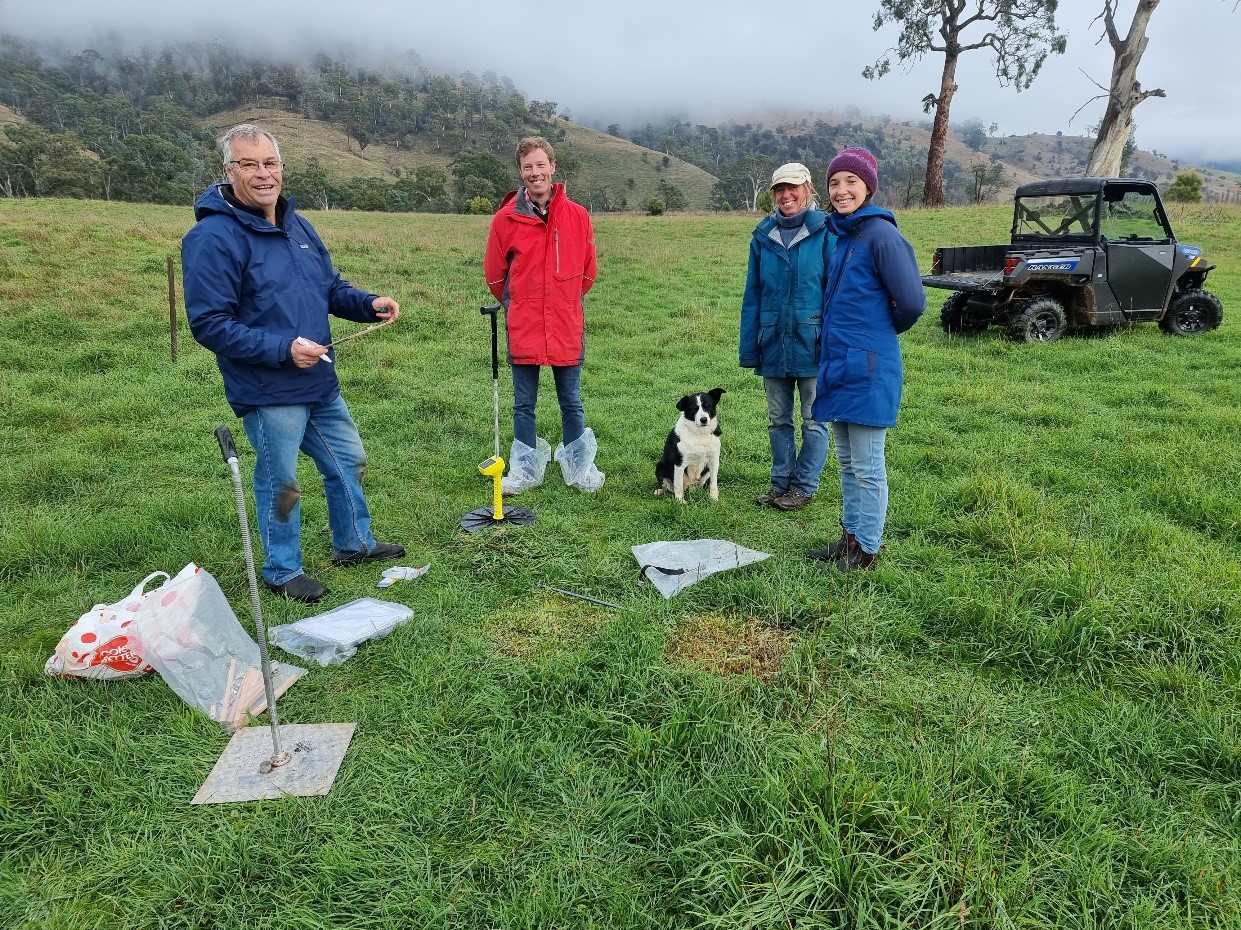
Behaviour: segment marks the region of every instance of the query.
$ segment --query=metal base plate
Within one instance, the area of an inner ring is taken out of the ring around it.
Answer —
[[[281,748],[292,758],[264,775],[260,770],[271,758],[274,751],[270,726],[243,728],[235,733],[210,774],[191,802],[195,805],[277,799],[286,796],[319,796],[328,794],[355,730],[356,724],[281,725],[280,729]]]
[[[524,507],[504,507],[502,519],[495,519],[493,507],[483,507],[470,512],[461,518],[460,525],[463,530],[474,534],[482,530],[507,525],[524,526],[535,522],[536,517],[533,511]]]

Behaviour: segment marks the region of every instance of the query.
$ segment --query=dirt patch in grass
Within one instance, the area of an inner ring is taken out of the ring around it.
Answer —
[[[609,611],[552,594],[528,596],[510,606],[502,615],[488,619],[485,628],[488,635],[503,654],[528,661],[543,659],[555,654],[577,648],[609,621]]]
[[[752,675],[765,680],[775,673],[793,646],[794,638],[791,633],[765,625],[755,620],[708,614],[685,620],[678,624],[665,652],[669,661],[693,666],[722,675]]]

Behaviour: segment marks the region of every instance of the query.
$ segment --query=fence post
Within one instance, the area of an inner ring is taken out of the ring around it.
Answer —
[[[171,359],[175,363],[178,357],[176,293],[174,279],[173,256],[167,256],[167,277],[169,308],[169,320]]]

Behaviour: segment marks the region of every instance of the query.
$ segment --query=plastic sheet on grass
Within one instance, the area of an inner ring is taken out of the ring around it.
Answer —
[[[289,653],[325,666],[341,663],[355,654],[360,643],[385,636],[396,626],[412,617],[414,611],[407,606],[374,598],[361,598],[323,613],[268,630],[270,641]]]
[[[641,577],[650,581],[665,598],[669,598],[708,576],[721,571],[736,568],[766,559],[770,554],[747,548],[726,540],[706,539],[675,542],[664,541],[632,546],[632,551],[641,568]]]

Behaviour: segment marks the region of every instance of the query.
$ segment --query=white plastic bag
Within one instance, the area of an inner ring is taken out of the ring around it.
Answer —
[[[632,551],[641,568],[641,577],[651,581],[665,598],[669,598],[702,579],[717,572],[750,564],[768,558],[769,554],[749,549],[725,540],[707,539],[678,542],[658,542],[632,546]]]
[[[239,623],[218,583],[208,572],[191,563],[161,588],[159,602],[137,614],[136,633],[144,654],[165,681],[186,703],[200,709],[229,730],[244,726],[249,718],[262,713],[267,707],[258,647]],[[278,698],[306,669],[272,663],[273,687]]]
[[[514,439],[512,443],[508,463],[508,474],[502,478],[502,493],[506,495],[514,495],[541,485],[543,481],[546,467],[552,456],[552,452],[549,442],[537,436],[535,448]]]
[[[137,677],[152,671],[154,667],[145,661],[133,627],[134,620],[141,611],[156,600],[163,587],[148,592],[143,589],[155,578],[169,579],[167,572],[155,571],[144,578],[125,599],[110,605],[97,604],[87,612],[66,632],[45,664],[44,670],[47,675],[107,680]]]
[[[606,475],[595,466],[597,450],[597,441],[592,429],[587,427],[579,437],[567,446],[562,443],[557,446],[554,457],[561,467],[563,479],[568,486],[587,492],[596,492],[603,486]]]
[[[374,598],[360,598],[321,614],[303,619],[291,624],[270,628],[269,640],[285,651],[324,666],[340,663],[354,655],[359,644],[367,640],[385,636],[400,623],[412,617],[414,611],[407,606]]]

